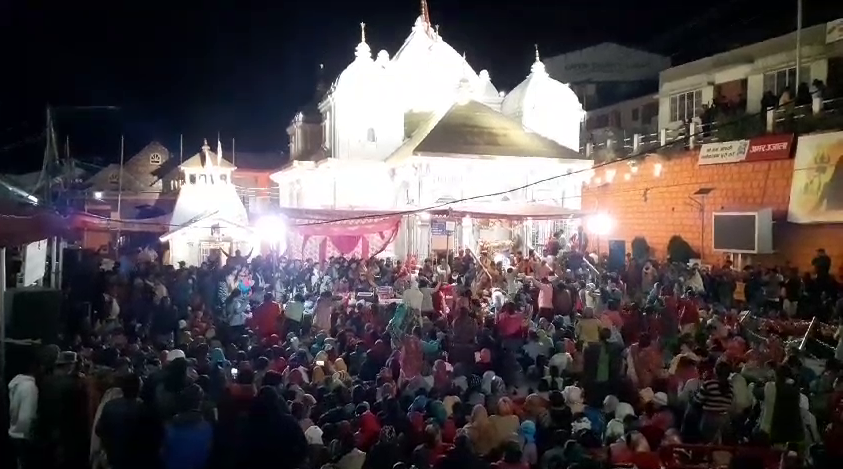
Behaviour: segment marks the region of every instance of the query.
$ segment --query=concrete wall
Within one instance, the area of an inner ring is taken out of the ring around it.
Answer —
[[[605,178],[605,170],[615,169],[616,173],[612,183],[599,187],[592,185],[584,187],[582,210],[607,212],[616,222],[611,234],[599,240],[601,254],[608,251],[608,239],[624,239],[627,243],[627,253],[633,237],[644,236],[658,259],[665,259],[669,237],[680,234],[695,250],[701,251],[705,263],[721,263],[724,258],[723,253],[713,252],[711,221],[713,211],[736,211],[772,208],[774,212],[774,244],[777,254],[753,256],[752,263],[769,265],[789,262],[803,270],[808,270],[816,249],[825,248],[833,260],[832,268],[835,272],[843,263],[843,224],[798,225],[785,222],[793,170],[794,160],[697,166],[698,152],[689,152],[666,159],[652,155],[638,166],[638,170],[627,181],[623,175],[630,173],[630,166],[625,162],[618,162],[595,170],[595,177]],[[703,186],[715,189],[706,197],[705,212],[705,237],[701,233],[703,216],[688,197]],[[655,164],[662,166],[661,176],[655,177]]]

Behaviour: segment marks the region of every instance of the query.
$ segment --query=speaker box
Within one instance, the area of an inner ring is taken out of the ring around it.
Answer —
[[[626,258],[626,244],[624,240],[609,240],[608,243],[609,252],[608,261],[608,268],[613,271],[620,271],[625,268]]]

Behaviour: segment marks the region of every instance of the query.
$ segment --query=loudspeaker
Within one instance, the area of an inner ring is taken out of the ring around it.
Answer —
[[[608,268],[612,271],[620,271],[624,270],[626,261],[626,245],[624,240],[609,240],[608,243],[609,252],[608,261]]]

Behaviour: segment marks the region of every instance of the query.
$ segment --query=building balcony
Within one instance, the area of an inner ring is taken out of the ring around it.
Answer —
[[[780,106],[752,114],[738,108],[728,112],[718,112],[714,111],[703,119],[697,119],[687,124],[682,124],[661,129],[653,132],[629,134],[621,131],[605,134],[607,138],[587,142],[579,151],[587,157],[599,162],[606,162],[637,155],[643,155],[649,153],[665,153],[688,150],[707,143],[743,140],[767,134],[802,134],[828,130],[843,130],[843,97],[825,99],[815,96],[809,104],[799,105],[791,104]]]

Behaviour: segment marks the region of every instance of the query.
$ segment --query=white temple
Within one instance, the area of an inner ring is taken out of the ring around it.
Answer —
[[[251,248],[260,246],[260,239],[249,225],[248,214],[232,183],[232,174],[236,167],[222,157],[221,147],[216,153],[211,152],[206,140],[199,152],[180,165],[183,179],[170,223],[170,231],[160,238],[161,242],[168,241],[170,245],[169,263],[176,264],[183,262],[190,266],[198,265],[210,258],[219,257],[224,262],[223,251],[232,254],[237,250],[248,252]]]
[[[288,129],[292,162],[272,177],[279,185],[281,208],[366,211],[411,210],[517,188],[522,188],[500,196],[471,200],[473,206],[495,207],[540,205],[558,207],[560,214],[580,209],[580,190],[592,162],[578,153],[580,126],[585,112],[572,89],[548,76],[538,54],[529,76],[505,97],[494,87],[487,71],[475,72],[460,53],[452,48],[431,25],[424,0],[421,13],[404,43],[393,58],[383,49],[374,58],[365,36],[365,25],[361,23],[361,37],[352,61],[319,101],[296,115]],[[430,224],[427,216],[409,216],[391,247],[395,255],[424,254],[430,250]],[[472,219],[461,220],[463,244],[476,244]],[[537,184],[524,186],[567,173],[574,173]]]

